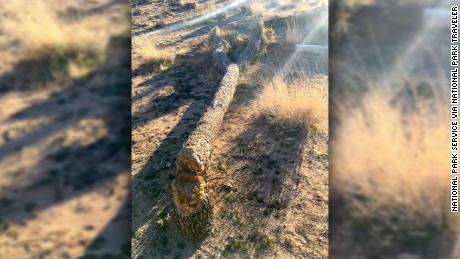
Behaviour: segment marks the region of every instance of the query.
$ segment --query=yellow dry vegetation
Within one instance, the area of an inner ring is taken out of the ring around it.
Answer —
[[[322,76],[312,77],[302,76],[298,79],[295,79],[288,83],[279,76],[276,76],[269,81],[263,83],[263,88],[256,102],[256,109],[263,113],[270,114],[276,119],[298,125],[304,125],[309,128],[314,128],[323,131],[327,131],[328,121],[328,106],[327,83],[327,77]]]
[[[53,9],[51,1],[32,1],[18,0],[16,1],[8,1],[5,5],[3,11],[8,14],[7,18],[2,20],[1,27],[5,33],[19,40],[22,48],[32,54],[36,52],[64,51],[72,49],[83,50],[104,46],[103,34],[98,33],[93,30],[86,29],[91,27],[90,23],[82,21],[76,22],[69,22],[61,20],[58,16],[57,12]]]
[[[103,60],[109,37],[114,34],[125,33],[129,27],[124,24],[119,23],[115,24],[98,16],[80,17],[79,10],[84,10],[85,6],[76,3],[66,10],[62,10],[61,4],[54,1],[37,1],[17,0],[15,1],[5,1],[1,11],[3,17],[0,26],[0,30],[9,38],[18,42],[20,55],[16,56],[16,60],[39,58],[43,59],[47,58],[51,60],[53,70],[57,69],[67,77],[81,77],[89,73]],[[75,17],[64,14],[68,10],[74,10]]]
[[[251,13],[257,16],[263,17],[266,15],[267,11],[265,7],[265,5],[264,1],[252,1],[249,5],[249,9]]]
[[[449,154],[449,124],[444,123],[448,120],[448,110],[436,103],[417,102],[417,107],[409,112],[391,103],[390,94],[374,89],[363,97],[361,105],[339,107],[338,113],[340,124],[331,144],[333,148],[331,163],[331,178],[334,183],[334,189],[347,199],[357,215],[367,216],[378,215],[380,221],[390,224],[395,217],[411,222],[416,226],[425,226],[429,224],[435,224],[444,225],[446,218],[449,201],[450,171],[448,158]]]
[[[155,65],[160,71],[166,70],[174,64],[176,58],[177,52],[183,52],[172,48],[163,48],[159,47],[148,41],[140,41],[136,42],[135,49],[136,54],[140,59],[144,63],[151,63]]]

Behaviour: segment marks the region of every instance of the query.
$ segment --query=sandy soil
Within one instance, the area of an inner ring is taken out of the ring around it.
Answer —
[[[129,64],[129,38],[119,34],[119,24],[127,22],[128,2],[118,1],[93,0],[76,3],[72,1],[53,2],[53,6],[64,13],[68,12],[79,15],[74,22],[80,19],[91,19],[100,24],[99,33],[114,36],[108,46],[105,61],[87,75],[76,79],[55,79],[51,75],[45,59],[25,55],[19,46],[7,35],[0,33],[0,56],[10,57],[1,61],[0,68],[0,173],[0,258],[89,258],[96,255],[104,257],[112,255],[127,259],[130,247],[129,240],[129,146]]]
[[[204,13],[208,13],[226,2],[216,3],[204,3],[194,9],[188,10],[177,8],[176,1],[137,1],[133,6],[133,41],[146,41],[165,47],[171,47],[181,50],[173,67],[163,72],[145,71],[142,61],[133,49],[132,108],[132,225],[133,229],[132,258],[326,258],[328,251],[328,166],[327,135],[276,123],[251,109],[251,103],[260,87],[257,79],[264,75],[282,68],[292,54],[292,49],[284,49],[277,44],[267,49],[267,54],[260,58],[241,79],[234,100],[227,113],[218,138],[215,142],[207,177],[209,185],[211,201],[214,205],[213,233],[202,241],[190,241],[183,238],[171,221],[171,196],[170,185],[175,173],[175,156],[211,100],[222,75],[213,69],[205,44],[209,30],[216,25],[237,30],[251,24],[252,16],[238,8],[204,22],[170,31],[169,29],[186,19],[193,19]],[[318,72],[318,66],[305,65],[309,57],[297,53],[302,71]],[[295,12],[295,5],[283,10],[287,15]]]

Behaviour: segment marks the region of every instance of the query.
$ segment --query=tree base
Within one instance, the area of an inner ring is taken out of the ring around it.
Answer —
[[[208,198],[206,197],[201,203],[200,207],[194,212],[188,215],[184,215],[178,211],[174,204],[174,220],[179,229],[185,237],[194,240],[201,240],[207,237],[211,230],[212,224],[212,208]]]

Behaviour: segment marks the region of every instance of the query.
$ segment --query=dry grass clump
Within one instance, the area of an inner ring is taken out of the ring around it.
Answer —
[[[66,21],[58,16],[58,9],[54,6],[52,1],[34,1],[18,0],[16,1],[8,1],[2,6],[3,18],[0,24],[0,29],[5,35],[19,42],[21,58],[34,59],[46,59],[51,66],[53,73],[59,76],[81,77],[89,73],[102,60],[107,41],[107,35],[94,29],[91,21]]]
[[[449,172],[449,164],[444,162],[448,154],[449,128],[444,125],[447,117],[439,111],[434,112],[426,108],[421,108],[417,111],[409,114],[403,114],[399,108],[391,106],[387,96],[380,93],[371,93],[364,97],[362,107],[357,107],[350,109],[344,109],[339,113],[342,118],[338,136],[334,143],[335,151],[334,164],[341,166],[334,176],[339,188],[346,194],[353,195],[357,193],[364,195],[380,206],[389,207],[404,207],[410,213],[424,217],[431,212],[438,216],[442,211],[442,201],[448,182],[447,178],[438,172]],[[433,209],[428,213],[425,206],[429,206]],[[431,190],[428,198],[426,194],[427,189]]]
[[[280,76],[276,76],[270,81],[264,82],[262,90],[255,104],[255,109],[262,113],[272,116],[275,120],[305,126],[308,128],[317,129],[321,131],[327,131],[328,113],[327,81],[326,77],[317,77],[309,78],[305,76],[298,79],[294,79],[290,82],[285,81]]]
[[[4,7],[4,11],[8,16],[2,20],[0,26],[4,33],[13,37],[19,41],[23,50],[28,51],[28,54],[45,53],[70,50],[84,51],[90,49],[98,48],[98,46],[105,46],[104,42],[96,31],[86,29],[87,24],[83,22],[67,22],[60,19],[57,14],[57,10],[53,9],[52,3],[44,1],[31,1],[19,0],[17,1],[8,1]]]
[[[263,43],[267,45],[273,44],[277,42],[278,38],[277,34],[276,33],[273,29],[272,27],[264,26]]]
[[[254,1],[249,4],[249,10],[252,14],[260,17],[264,17],[267,13],[264,2],[258,1]]]
[[[160,71],[164,71],[173,66],[176,58],[176,50],[169,48],[160,48],[156,46],[152,43],[144,42],[136,46],[136,52],[137,54],[144,64],[153,64],[154,68]]]
[[[380,91],[373,90],[362,98],[360,105],[337,110],[340,124],[335,131],[336,135],[331,144],[333,148],[331,163],[331,180],[334,189],[344,200],[350,214],[341,216],[347,221],[357,225],[359,235],[370,237],[365,243],[374,245],[373,251],[380,256],[382,251],[374,250],[401,244],[405,250],[413,249],[412,245],[429,246],[438,241],[444,235],[453,229],[453,225],[448,216],[450,178],[448,109],[432,103],[428,106],[420,102],[414,111],[404,113],[401,107],[391,105],[390,95]]]
[[[303,12],[299,13],[291,18],[286,22],[285,37],[285,42],[288,44],[296,44],[300,43],[311,44],[309,43],[317,44],[321,44],[326,45],[328,41],[328,29],[327,8],[316,8],[316,9]]]
[[[213,11],[216,9],[216,3],[214,1],[208,0],[206,2],[198,3],[197,6],[196,10],[201,12],[208,11],[208,12]]]

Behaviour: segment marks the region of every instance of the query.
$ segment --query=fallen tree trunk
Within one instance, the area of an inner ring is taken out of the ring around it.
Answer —
[[[176,212],[176,219],[179,227],[186,236],[193,239],[197,239],[201,238],[207,234],[211,227],[212,209],[207,196],[206,187],[206,182],[204,178],[208,159],[211,153],[213,141],[218,133],[225,113],[233,97],[238,82],[239,70],[237,66],[233,64],[228,67],[219,89],[211,105],[207,110],[199,122],[197,128],[193,131],[176,158],[176,178],[173,182],[172,186],[173,196]]]
[[[225,114],[232,100],[238,84],[238,80],[240,73],[240,66],[244,67],[253,59],[260,47],[263,29],[257,28],[256,36],[252,37],[236,64],[231,64],[226,54],[228,50],[228,43],[220,37],[219,33],[215,33],[213,57],[215,65],[224,70],[225,74],[219,86],[219,88],[212,102],[198,123],[197,127],[191,134],[176,157],[176,177],[172,184],[172,189],[175,217],[178,226],[185,236],[192,239],[200,239],[206,236],[211,229],[212,213],[212,208],[207,195],[205,176],[209,158],[211,154],[214,140],[219,132]]]
[[[214,66],[218,68],[220,71],[225,72],[227,67],[231,64],[231,63],[230,59],[226,56],[231,47],[229,43],[224,39],[221,36],[221,31],[219,27],[216,27],[211,30],[210,37],[211,43],[213,47],[212,57],[214,62]]]
[[[249,40],[248,44],[247,45],[239,57],[237,63],[239,67],[242,71],[245,71],[248,64],[252,62],[252,61],[260,50],[264,35],[264,30],[263,21],[259,21],[259,23],[257,27],[255,32]]]

